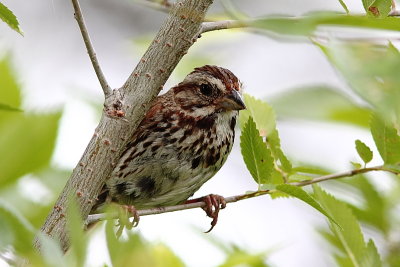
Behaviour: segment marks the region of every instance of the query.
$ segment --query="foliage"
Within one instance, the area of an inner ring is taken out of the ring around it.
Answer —
[[[8,9],[5,5],[0,2],[0,19],[7,23],[10,28],[16,31],[22,35],[23,34],[22,31],[19,26],[19,23],[16,16],[14,15],[12,11]]]
[[[357,140],[355,141],[356,149],[359,155],[364,162],[366,164],[370,162],[373,158],[373,153],[369,147],[366,144],[359,140]]]
[[[241,148],[245,163],[247,167],[254,179],[258,184],[266,184],[271,183],[271,175],[273,167],[273,159],[270,151],[266,145],[264,145],[262,138],[260,135],[255,123],[251,117],[249,117],[248,121],[243,129],[243,133],[241,137]]]

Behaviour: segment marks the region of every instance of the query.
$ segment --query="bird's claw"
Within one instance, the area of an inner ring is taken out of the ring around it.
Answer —
[[[125,227],[129,230],[130,230],[135,227],[137,227],[140,220],[140,217],[135,207],[131,205],[121,205],[119,211],[119,217],[118,222],[116,226],[119,227],[116,234],[119,237],[121,235],[124,228]],[[132,221],[131,222],[130,217],[134,217]]]
[[[214,228],[218,221],[218,217],[220,209],[224,209],[226,206],[226,202],[225,198],[219,195],[211,194],[201,198],[205,203],[206,204],[202,209],[206,212],[207,216],[213,219],[211,223],[211,228],[207,231],[204,233],[208,233]]]
[[[215,226],[216,225],[218,220],[219,210],[225,208],[227,203],[226,202],[225,198],[219,195],[213,194],[211,194],[200,198],[192,199],[188,200],[185,202],[186,204],[200,202],[205,202],[205,206],[201,208],[206,212],[207,216],[213,219],[211,223],[211,228],[207,231],[204,233],[209,233]]]

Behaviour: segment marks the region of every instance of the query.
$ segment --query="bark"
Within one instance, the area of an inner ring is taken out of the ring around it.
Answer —
[[[117,161],[125,146],[143,117],[153,99],[157,96],[173,70],[183,56],[197,39],[201,29],[201,24],[208,8],[214,0],[185,0],[176,3],[155,38],[130,76],[122,87],[113,91],[111,95],[106,98],[102,117],[89,144],[54,206],[41,229],[42,232],[54,238],[58,238],[64,251],[68,251],[69,243],[65,215],[70,195],[75,196],[83,219],[86,219],[100,191],[106,180],[110,175]],[[37,239],[34,245],[40,250],[40,245]]]

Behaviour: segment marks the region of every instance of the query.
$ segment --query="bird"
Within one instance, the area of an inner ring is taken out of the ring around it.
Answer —
[[[199,201],[204,201],[206,214],[213,219],[210,232],[217,222],[219,210],[226,207],[225,199],[221,196],[212,194],[198,199],[188,200],[202,185],[216,174],[226,161],[228,156],[232,149],[235,135],[235,127],[239,111],[246,108],[242,96],[242,84],[236,76],[228,69],[210,65],[196,68],[186,76],[182,82],[168,90],[165,94],[159,95],[154,101],[130,139],[97,199],[97,203],[93,207],[91,213],[95,213],[105,203],[115,203],[127,207],[134,217],[137,225],[139,219],[136,210],[174,205]]]

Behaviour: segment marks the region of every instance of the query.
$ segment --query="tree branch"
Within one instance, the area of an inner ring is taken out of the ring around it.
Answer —
[[[175,4],[166,20],[160,29],[155,38],[130,76],[122,87],[113,91],[106,99],[101,121],[97,127],[94,134],[83,155],[76,167],[41,229],[42,232],[59,240],[64,251],[68,250],[69,242],[65,217],[69,196],[75,196],[81,213],[82,218],[86,219],[100,192],[106,180],[110,175],[127,143],[130,139],[151,103],[158,94],[175,67],[193,43],[197,40],[204,17],[208,8],[214,0],[185,0]],[[39,239],[35,239],[35,246],[40,249]]]
[[[391,170],[384,168],[383,164],[378,166],[365,168],[356,169],[340,173],[327,175],[318,177],[310,180],[301,181],[301,182],[290,183],[291,185],[300,186],[304,186],[329,180],[342,178],[344,177],[348,177],[373,171],[385,171],[397,174],[397,173]]]
[[[201,33],[218,30],[229,29],[235,28],[248,27],[250,23],[249,22],[249,21],[229,20],[225,20],[225,21],[205,22],[202,23],[202,26]]]
[[[104,94],[106,98],[111,95],[112,91],[106,80],[106,79],[102,71],[98,62],[97,57],[90,39],[84,20],[80,7],[79,1],[77,0],[72,0],[72,2],[75,14],[75,18],[79,26],[85,45],[91,61],[96,74],[103,90]]]
[[[312,179],[299,182],[289,183],[288,184],[301,187],[304,186],[322,182],[324,181],[336,179],[353,176],[373,171],[385,171],[393,173],[398,174],[397,172],[387,169],[382,165],[373,167],[357,169],[340,173],[333,174],[317,177]],[[149,209],[143,210],[138,210],[138,215],[143,216],[159,214],[203,207],[207,204],[205,202],[199,201],[199,202],[163,207]],[[276,190],[261,190],[259,191],[250,193],[227,197],[225,199],[227,203],[231,203],[243,200],[277,192]],[[86,221],[86,225],[104,220],[111,218],[115,219],[119,218],[117,213],[109,215],[103,213],[101,214],[95,214],[89,215]]]

